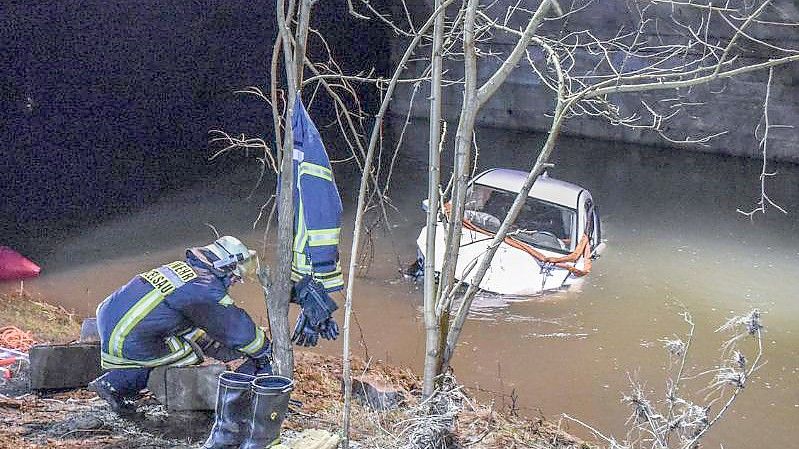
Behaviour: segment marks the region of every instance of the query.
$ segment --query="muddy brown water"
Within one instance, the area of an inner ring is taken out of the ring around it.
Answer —
[[[555,166],[550,175],[589,187],[601,210],[608,247],[580,291],[563,292],[534,298],[479,297],[462,337],[454,364],[458,376],[466,385],[490,392],[499,407],[515,402],[522,414],[553,416],[566,412],[623,439],[628,410],[619,400],[629,389],[629,377],[642,380],[653,395],[661,397],[669,364],[660,339],[686,331],[679,314],[682,305],[692,313],[698,328],[689,370],[693,374],[718,363],[723,336],[713,331],[730,316],[757,307],[764,311],[766,363],[727,416],[711,435],[710,448],[722,442],[725,448],[795,447],[799,438],[799,243],[799,166],[772,163],[778,174],[769,184],[771,197],[790,212],[786,216],[773,209],[750,220],[737,213],[735,208],[752,209],[757,198],[759,161],[562,138],[554,157]],[[139,212],[79,230],[71,239],[45,242],[51,248],[41,278],[25,283],[23,287],[89,316],[104,297],[136,273],[181,256],[183,247],[205,243],[212,235],[205,223],[212,223],[223,233],[237,234],[254,246],[264,245],[263,227],[251,228],[261,202],[247,198],[251,176],[230,187],[187,188]],[[395,206],[392,233],[376,232],[371,264],[356,286],[354,345],[357,354],[411,367],[421,373],[424,340],[421,310],[421,288],[400,277],[398,269],[415,258],[415,239],[425,219],[417,203],[425,196],[424,124],[413,124],[401,147],[402,162],[394,174],[390,194]],[[541,136],[490,129],[481,131],[479,167],[526,168]],[[254,285],[235,286],[231,294],[263,323],[265,315],[262,294]],[[339,355],[341,341],[323,342],[317,351]],[[343,235],[351,236],[353,202],[345,200],[347,217]],[[343,190],[351,192],[353,181],[345,175],[338,180]],[[688,386],[695,399],[703,398],[699,382]],[[349,240],[345,238],[343,259],[348,260]]]

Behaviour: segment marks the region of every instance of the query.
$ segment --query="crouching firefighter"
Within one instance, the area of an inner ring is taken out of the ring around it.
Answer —
[[[271,374],[271,352],[269,340],[246,312],[236,306],[227,291],[232,284],[256,277],[257,255],[236,238],[225,235],[209,245],[187,249],[185,261],[176,261],[139,274],[103,301],[97,308],[97,323],[101,341],[101,363],[107,372],[89,385],[117,414],[135,414],[135,399],[146,386],[151,369],[161,366],[186,366],[202,363],[204,355],[225,362],[241,358],[247,359],[236,371],[244,376]]]

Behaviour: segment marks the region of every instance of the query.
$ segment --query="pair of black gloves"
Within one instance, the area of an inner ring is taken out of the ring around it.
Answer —
[[[306,276],[294,285],[292,293],[292,302],[298,303],[302,309],[298,317],[292,336],[292,342],[298,345],[307,347],[316,346],[320,337],[329,340],[335,340],[339,334],[339,328],[332,316],[333,312],[338,309],[337,305],[329,296],[322,285],[310,276]]]

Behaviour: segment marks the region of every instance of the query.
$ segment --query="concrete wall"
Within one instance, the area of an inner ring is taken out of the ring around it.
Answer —
[[[760,157],[760,149],[753,131],[762,118],[768,69],[680,91],[661,91],[645,94],[618,94],[611,99],[619,106],[622,115],[637,114],[648,118],[647,110],[640,104],[642,99],[652,105],[666,105],[662,100],[680,95],[687,102],[698,103],[667,122],[663,128],[664,134],[673,139],[697,138],[727,131],[705,144],[676,144],[668,141],[652,130],[614,126],[606,120],[590,117],[575,117],[567,121],[563,132],[569,135],[658,146],[675,147],[737,156]],[[479,124],[545,133],[551,122],[548,114],[553,109],[554,101],[552,92],[543,86],[525,62],[513,72],[506,83],[484,107],[478,119]],[[570,17],[566,30],[592,30],[596,35],[613,34],[623,25],[629,31],[634,24],[627,2],[620,0],[604,0],[592,3],[587,9]],[[799,125],[799,62],[775,69],[769,111],[771,124]],[[799,129],[772,129],[768,144],[769,158],[799,162]],[[781,47],[799,49],[799,32],[791,26],[773,27],[754,26],[750,30],[753,34]],[[461,86],[455,85],[445,91],[444,114],[447,119],[457,119],[460,109]],[[748,63],[762,62],[773,56],[775,52],[742,39],[740,43],[748,55],[738,60]],[[768,20],[783,21],[799,21],[799,10],[793,2],[781,1],[779,9],[763,17]],[[505,55],[515,41],[512,36],[495,33],[485,49]],[[409,109],[410,85],[401,88],[391,110],[398,115],[406,115]],[[421,86],[410,112],[415,117],[427,117],[426,86]],[[499,58],[482,58],[479,63],[479,78],[482,83],[500,64]],[[574,73],[586,73],[596,62],[597,57],[582,53],[578,58]],[[713,22],[707,40],[723,39],[728,26]],[[562,30],[562,21],[545,23],[541,31],[548,36],[557,36]],[[412,5],[416,14],[429,17],[430,0],[419,0]],[[459,79],[462,75],[462,63],[448,62],[448,79]],[[505,8],[517,0],[500,0],[490,12],[496,16],[503,16]],[[679,35],[660,26],[658,39],[669,40],[680,39]],[[684,23],[699,23],[700,17],[690,17],[690,11],[678,11]],[[671,9],[660,9],[657,14],[665,24]],[[405,49],[395,43],[393,54],[396,61]],[[410,73],[419,73],[422,67],[418,63],[409,65]],[[652,33],[642,37],[654,43],[657,37]],[[638,62],[626,61],[625,67]],[[534,58],[544,58],[539,54],[534,54]],[[723,34],[714,37],[714,31]],[[539,2],[527,2],[533,6]]]

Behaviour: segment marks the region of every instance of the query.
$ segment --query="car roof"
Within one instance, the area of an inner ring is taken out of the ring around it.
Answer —
[[[528,196],[572,208],[576,208],[579,194],[585,189],[576,184],[552,178],[545,172],[535,182]],[[496,168],[485,171],[474,178],[473,182],[491,187],[514,192],[520,191],[529,172],[510,169]]]

